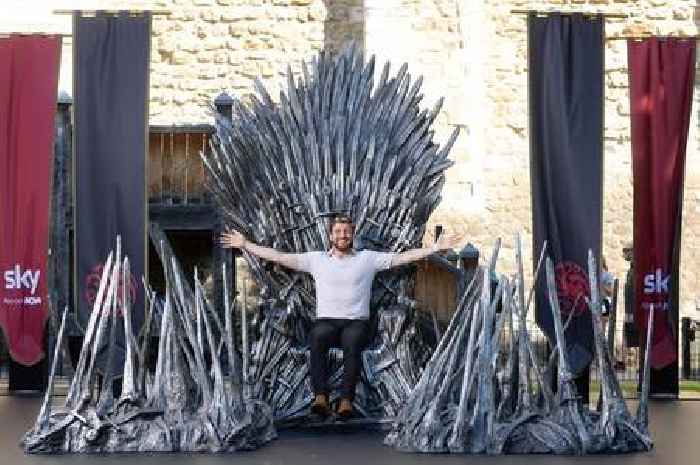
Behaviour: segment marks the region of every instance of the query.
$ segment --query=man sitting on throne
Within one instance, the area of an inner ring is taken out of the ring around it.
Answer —
[[[443,234],[429,247],[414,249],[399,253],[389,253],[366,250],[356,251],[353,247],[355,227],[351,218],[344,215],[333,217],[330,227],[331,250],[300,253],[287,253],[255,244],[236,231],[225,233],[219,238],[223,247],[242,249],[258,257],[295,270],[312,274],[315,285],[317,306],[315,321],[309,336],[311,381],[314,397],[311,407],[312,412],[323,417],[330,415],[328,380],[328,352],[331,347],[340,347],[343,351],[343,376],[337,414],[343,420],[353,415],[352,403],[361,369],[361,352],[369,342],[369,307],[373,279],[378,272],[420,260],[440,251],[453,248],[457,242],[455,237]]]

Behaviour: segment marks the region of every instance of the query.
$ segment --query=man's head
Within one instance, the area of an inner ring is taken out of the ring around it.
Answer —
[[[633,257],[633,245],[630,241],[623,246],[622,253],[625,260],[626,261],[631,262]]]
[[[343,215],[339,215],[334,217],[331,223],[330,230],[330,238],[332,246],[337,250],[343,252],[350,250],[353,245],[354,225],[350,217]]]

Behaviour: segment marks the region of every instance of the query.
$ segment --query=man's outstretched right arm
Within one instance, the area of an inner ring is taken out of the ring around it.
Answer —
[[[298,254],[280,252],[272,248],[261,246],[247,240],[243,235],[235,231],[230,233],[223,233],[220,238],[221,245],[225,248],[238,248],[246,251],[256,256],[265,260],[274,262],[286,267],[301,271],[298,258]]]

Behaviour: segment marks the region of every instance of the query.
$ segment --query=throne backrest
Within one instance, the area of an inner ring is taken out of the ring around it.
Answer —
[[[286,88],[275,103],[259,79],[254,83],[258,94],[234,102],[231,121],[219,115],[210,153],[204,158],[209,174],[210,186],[222,209],[225,222],[257,243],[288,252],[300,252],[329,249],[328,229],[331,217],[340,213],[350,215],[356,222],[356,247],[387,251],[399,251],[421,244],[427,219],[440,201],[445,169],[453,163],[446,157],[458,134],[456,129],[442,149],[434,142],[431,127],[442,106],[442,99],[430,110],[420,110],[422,77],[413,82],[405,64],[390,77],[390,62],[385,64],[375,85],[375,57],[366,60],[357,46],[351,45],[337,56],[322,52],[309,63],[302,63],[302,76],[295,77],[289,67]],[[246,252],[245,257],[261,290],[261,297],[268,306],[287,307],[289,314],[301,315],[305,320],[313,319],[315,309],[312,283],[308,277],[279,267],[266,265]],[[407,285],[399,279],[390,279],[374,287],[373,307],[390,305]]]

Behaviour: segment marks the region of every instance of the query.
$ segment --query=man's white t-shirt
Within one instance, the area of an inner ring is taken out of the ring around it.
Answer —
[[[376,273],[390,268],[394,253],[387,253],[363,250],[348,255],[341,258],[334,256],[329,252],[308,252],[297,255],[297,269],[311,274],[315,282],[317,306],[317,318],[350,319],[368,319],[372,284]]]

